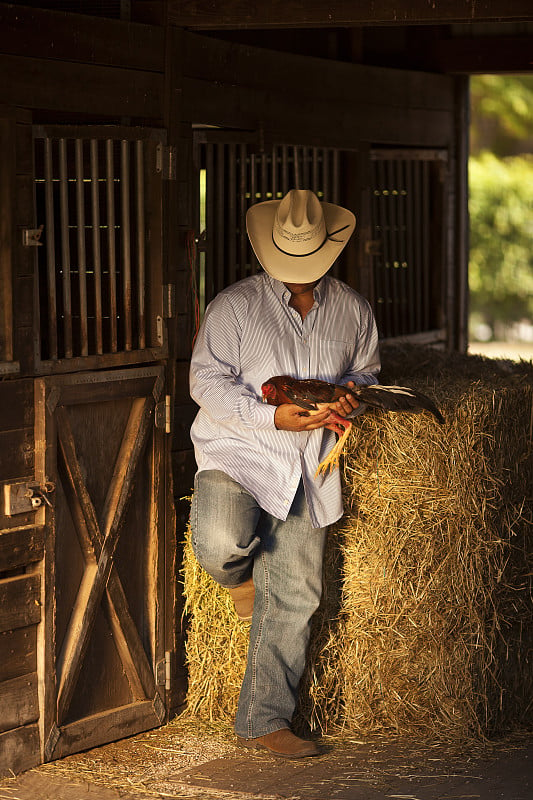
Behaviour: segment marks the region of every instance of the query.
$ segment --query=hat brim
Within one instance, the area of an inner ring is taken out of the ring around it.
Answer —
[[[247,232],[253,249],[261,265],[270,276],[285,283],[308,283],[319,279],[327,272],[343,250],[355,229],[356,219],[352,212],[340,206],[321,201],[327,232],[333,238],[328,238],[320,248],[310,255],[296,256],[285,254],[276,247],[272,235],[275,216],[281,200],[274,200],[255,204],[249,208],[246,217]]]

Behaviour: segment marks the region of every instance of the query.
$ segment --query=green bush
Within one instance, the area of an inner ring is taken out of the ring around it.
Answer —
[[[495,324],[524,319],[533,320],[533,157],[525,155],[500,159],[488,152],[484,152],[469,161],[470,260],[469,268],[470,308],[472,314],[494,328]]]

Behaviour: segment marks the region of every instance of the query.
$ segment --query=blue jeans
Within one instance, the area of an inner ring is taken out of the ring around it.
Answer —
[[[253,496],[223,472],[208,469],[197,474],[191,512],[192,542],[195,554],[202,567],[221,585],[231,589],[253,576],[256,591],[246,670],[241,689],[235,723],[235,733],[245,738],[255,738],[290,726],[298,695],[298,685],[304,669],[312,616],[319,604],[322,591],[322,565],[327,528],[317,529],[311,526],[302,482],[299,487],[286,522],[282,521],[263,511]]]

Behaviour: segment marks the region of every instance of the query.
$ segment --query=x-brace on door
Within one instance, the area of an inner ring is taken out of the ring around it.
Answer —
[[[36,480],[55,485],[55,497],[47,509],[43,593],[44,613],[39,656],[43,757],[45,761],[159,725],[166,717],[164,693],[156,683],[157,666],[164,658],[163,608],[164,602],[164,432],[156,428],[156,409],[164,384],[163,366],[45,378],[36,380]]]

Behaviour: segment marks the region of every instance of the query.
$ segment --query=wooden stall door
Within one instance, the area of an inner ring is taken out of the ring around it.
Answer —
[[[47,761],[157,726],[166,718],[164,686],[158,686],[158,677],[165,678],[164,615],[165,438],[164,366],[145,367],[42,378],[35,381],[36,409],[36,482],[56,489],[47,495],[43,601],[45,606],[39,653],[43,758]]]

